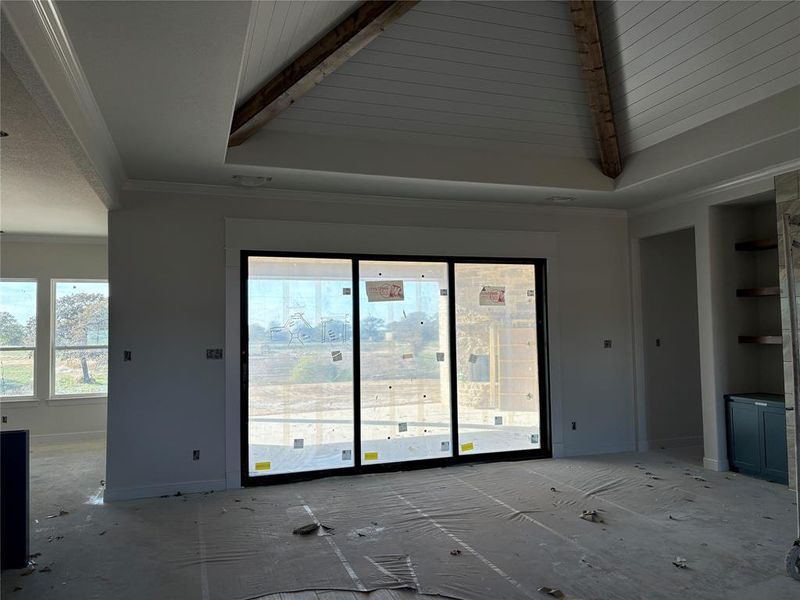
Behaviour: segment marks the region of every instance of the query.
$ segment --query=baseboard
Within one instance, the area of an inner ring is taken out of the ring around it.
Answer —
[[[106,430],[94,431],[51,434],[38,434],[30,436],[30,440],[31,446],[37,446],[55,444],[73,443],[91,441],[98,441],[105,440],[106,436]]]
[[[728,461],[725,459],[720,460],[716,459],[712,459],[704,457],[703,460],[703,467],[708,470],[723,472],[730,470]]]
[[[691,436],[660,439],[653,439],[646,442],[649,449],[655,450],[669,448],[680,448],[696,446],[703,446],[703,438],[701,434],[697,436]]]
[[[202,480],[144,486],[115,488],[110,482],[103,497],[105,502],[112,502],[136,499],[156,497],[167,495],[194,493],[226,490],[226,479]]]
[[[564,444],[563,457],[571,457],[592,455],[605,454],[609,454],[635,451],[635,443],[632,439],[631,441],[601,444],[581,445],[576,444],[574,445]]]

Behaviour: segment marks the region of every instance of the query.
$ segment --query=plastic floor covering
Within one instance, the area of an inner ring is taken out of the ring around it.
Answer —
[[[569,599],[696,599],[799,598],[800,585],[783,574],[783,557],[794,535],[794,496],[786,487],[733,474],[702,471],[694,454],[684,451],[608,455],[588,458],[491,463],[374,475],[331,478],[309,482],[107,504],[98,504],[102,445],[33,448],[32,465],[31,552],[37,554],[35,570],[3,572],[2,596],[12,598],[216,599],[241,600],[289,592],[321,590],[364,591],[398,589],[463,600],[548,598],[539,588],[557,588]],[[292,534],[295,528],[313,523],[328,526],[306,535]],[[596,511],[594,518],[581,518],[582,511]]]

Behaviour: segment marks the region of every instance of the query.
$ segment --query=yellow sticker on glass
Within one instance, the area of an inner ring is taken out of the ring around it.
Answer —
[[[474,449],[474,443],[470,442],[468,443],[461,444],[461,451],[464,452],[470,451]]]
[[[255,468],[257,471],[270,470],[271,468],[271,462],[267,461],[263,461],[265,462],[256,462],[255,464]]]
[[[366,461],[377,460],[378,458],[378,452],[365,452],[364,455],[364,460]]]

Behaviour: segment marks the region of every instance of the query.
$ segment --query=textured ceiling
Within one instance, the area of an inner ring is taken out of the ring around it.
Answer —
[[[0,127],[10,135],[0,139],[0,229],[7,233],[23,233],[32,234],[57,233],[73,235],[105,236],[107,231],[107,211],[41,113],[8,63],[3,59],[0,65],[1,80],[0,95]]]

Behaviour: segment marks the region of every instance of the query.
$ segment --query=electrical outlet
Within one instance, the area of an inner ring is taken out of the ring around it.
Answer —
[[[223,349],[219,348],[215,348],[211,349],[206,349],[206,360],[221,360],[223,357]]]
[[[571,426],[572,430],[576,430],[576,421],[572,421],[571,424]]]
[[[661,340],[660,338],[656,338],[655,343],[656,347],[661,347]]]
[[[125,350],[123,354],[123,361],[127,362],[132,361],[132,351],[128,350]]]
[[[606,349],[608,349],[612,347],[612,340],[608,339],[605,339],[603,343],[603,347]]]
[[[8,417],[5,415],[3,415],[2,418],[2,422],[3,424],[7,424],[8,422]]]
[[[195,449],[194,451],[193,449],[193,461],[198,461],[200,458],[200,453],[199,449]]]

